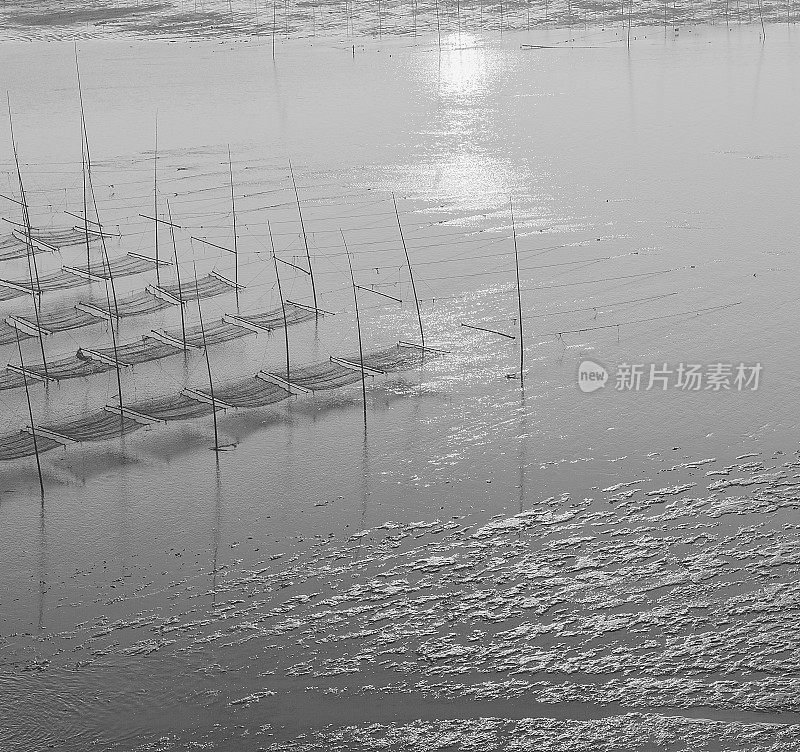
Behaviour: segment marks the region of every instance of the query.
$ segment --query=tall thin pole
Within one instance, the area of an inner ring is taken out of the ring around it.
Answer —
[[[7,100],[10,132],[17,174],[23,213],[23,218],[26,234],[26,247],[30,287],[43,364],[43,368],[46,378],[48,374],[48,370],[42,331],[40,324],[41,287],[39,281],[38,271],[32,241],[32,233],[29,213],[14,134],[12,113],[10,105],[10,98],[7,92]]]
[[[272,37],[272,55],[273,63],[275,60],[275,47],[276,25],[276,0],[273,0],[273,14]]]
[[[82,90],[79,65],[77,41],[74,47],[75,60],[81,115],[81,141],[83,176],[83,199],[85,228],[87,251],[87,271],[91,273],[90,264],[90,254],[88,230],[87,178],[88,169],[89,171],[87,148],[85,114],[82,96]],[[100,227],[101,237],[104,228]]]
[[[180,267],[174,231],[174,228],[169,200],[167,199],[167,204],[171,235],[174,254],[180,312],[183,343],[185,352],[187,352],[186,340],[185,319],[184,302],[182,296],[182,292],[180,276]]]
[[[631,31],[632,15],[633,5],[632,0],[629,0],[628,15],[627,40],[627,48],[630,49],[630,39]]]
[[[121,370],[117,352],[117,334],[115,328],[115,324],[119,325],[119,313],[114,279],[103,231],[103,226],[100,220],[98,208],[94,191],[91,173],[91,164],[89,160],[89,153],[88,136],[84,127],[84,138],[87,157],[88,177],[89,186],[96,220],[101,233],[101,242],[103,262],[106,269],[106,294],[108,310],[110,314],[113,299],[114,317],[110,322],[110,327],[118,387],[118,399],[121,421],[124,421],[123,400],[121,377]]]
[[[115,312],[114,320],[110,321],[110,326],[118,387],[118,402],[120,411],[121,419],[124,419],[122,390],[121,379],[121,369],[117,352],[117,337],[115,329],[115,321],[119,326],[119,315],[114,281],[110,263],[104,239],[103,241],[103,259],[107,274],[106,283],[106,292],[107,304],[110,312],[113,297],[114,312]],[[94,202],[96,218],[99,224],[100,220],[97,211],[96,201]],[[102,224],[100,228],[102,233]]]
[[[91,274],[91,256],[89,232],[88,207],[87,202],[87,187],[86,164],[85,146],[83,136],[83,130],[84,126],[82,118],[81,125],[81,140],[82,162],[82,191],[83,205],[84,225],[87,259],[87,272]],[[77,55],[77,42],[76,44],[76,57]]]
[[[523,321],[522,313],[521,294],[519,264],[517,241],[513,208],[513,201],[510,199],[512,229],[514,244],[514,251],[517,289],[518,305],[519,351],[520,383],[522,386],[524,379],[523,371],[524,361]]]
[[[408,252],[403,233],[396,201],[394,194],[392,195],[393,202],[397,220],[398,227],[407,263],[408,270],[415,302],[422,347],[424,348],[425,344],[424,331],[421,316],[419,301],[416,290],[415,283]]]
[[[206,361],[212,407],[215,442],[213,449],[217,453],[219,449],[218,430],[216,412],[216,404],[214,396],[213,382],[209,356],[207,347],[201,307],[197,278],[196,265],[193,261],[194,272],[195,288],[203,346]]]
[[[77,45],[75,49],[76,72],[81,112],[83,147],[86,159],[86,173],[96,221],[100,232],[103,262],[107,270],[106,287],[106,295],[109,314],[111,314],[111,305],[113,296],[114,316],[110,323],[110,328],[113,348],[115,355],[116,374],[118,386],[118,401],[120,412],[120,421],[124,422],[123,400],[121,380],[121,371],[117,354],[116,330],[114,324],[119,322],[119,313],[116,292],[102,224],[99,216],[99,212],[93,185],[91,159],[82,93],[82,89],[77,51]]]
[[[340,231],[348,262],[351,278],[353,293],[356,318],[359,347],[359,362],[361,373],[363,411],[364,429],[366,434],[367,426],[367,409],[365,379],[365,373],[363,359],[363,350],[358,301],[357,290],[354,278],[351,256],[346,241],[343,230]]]
[[[238,272],[238,253],[237,236],[236,217],[235,198],[233,178],[230,145],[228,145],[229,166],[230,180],[230,187],[232,210],[233,238],[235,270],[234,275],[237,314],[239,311],[239,295]]]
[[[155,123],[154,158],[153,162],[154,178],[154,217],[158,217],[157,171],[158,151],[158,113],[156,110]],[[157,285],[160,285],[159,254],[158,222],[154,222],[154,239]]]
[[[45,494],[44,489],[43,478],[38,448],[37,439],[35,428],[29,389],[20,340],[19,330],[15,330],[18,351],[26,395],[27,404],[33,441],[42,502],[43,503]]]
[[[284,325],[285,350],[286,360],[286,379],[289,383],[290,362],[288,325],[286,311],[285,301],[283,296],[274,243],[270,222],[268,221],[268,228],[276,276],[279,295],[281,303]]]
[[[299,198],[299,196],[293,171],[291,160],[289,158],[289,165],[293,187],[296,198],[298,212],[305,249],[306,250],[309,273],[311,280],[314,308],[318,309],[314,276],[309,248]],[[317,316],[319,315],[317,311]]]

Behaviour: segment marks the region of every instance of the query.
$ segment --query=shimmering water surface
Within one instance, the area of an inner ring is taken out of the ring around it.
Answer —
[[[289,329],[293,363],[307,364],[358,351],[343,230],[359,284],[399,299],[359,292],[365,347],[418,339],[415,309],[392,201],[395,193],[429,343],[449,352],[412,371],[368,381],[365,437],[359,385],[257,411],[220,415],[221,442],[236,448],[215,456],[211,419],[148,428],[120,441],[71,447],[42,456],[47,498],[41,506],[34,462],[6,463],[0,470],[0,749],[281,749],[798,750],[798,478],[795,356],[800,96],[800,59],[795,26],[748,26],[633,28],[631,49],[620,27],[532,31],[449,28],[440,45],[435,31],[374,36],[329,32],[310,39],[257,37],[171,42],[116,36],[81,42],[79,51],[98,205],[105,224],[121,232],[108,251],[152,252],[153,151],[158,120],[159,214],[172,209],[182,273],[233,272],[232,255],[189,237],[233,244],[228,147],[235,186],[242,312],[279,305],[267,221],[280,258],[300,266],[306,259],[287,159],[292,160],[322,307],[336,314]],[[72,42],[5,42],[0,46],[0,77],[9,94],[32,219],[39,226],[68,227],[82,210],[80,128]],[[757,391],[664,390],[579,392],[576,371],[583,358],[603,364],[761,363]],[[31,390],[35,420],[46,424],[112,403],[118,387],[113,373]],[[124,371],[123,392],[130,400],[207,384],[205,359],[196,353]],[[282,365],[284,339],[279,331],[208,349],[217,382]],[[110,333],[100,324],[45,339],[51,358],[110,344]],[[525,382],[520,389],[518,341],[463,326],[518,332],[510,197],[518,240],[524,322]],[[173,310],[122,322],[124,341],[181,322]],[[29,422],[23,391],[1,392],[4,435]],[[105,298],[104,287],[43,295],[45,309]],[[311,304],[307,275],[283,264],[284,294]],[[84,249],[41,255],[40,273],[82,261]],[[8,138],[0,146],[4,195],[18,195]],[[207,320],[237,311],[228,294],[202,303]],[[156,282],[153,273],[119,281],[120,294]],[[31,313],[29,299],[4,302],[5,315]],[[6,261],[1,277],[24,278],[26,263]],[[41,356],[37,340],[26,341],[22,353],[32,363]],[[160,232],[160,252],[172,254],[171,237]],[[2,358],[18,363],[14,346],[4,345]]]

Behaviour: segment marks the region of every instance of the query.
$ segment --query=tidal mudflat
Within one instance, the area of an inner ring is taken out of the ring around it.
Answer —
[[[359,358],[352,281],[356,281],[364,353],[419,340],[419,319],[436,354],[366,380],[366,431],[360,383],[293,394],[270,407],[219,410],[216,431],[211,417],[145,425],[114,440],[72,444],[43,453],[44,503],[32,457],[0,465],[0,748],[12,750],[357,749],[682,750],[800,750],[798,699],[798,417],[795,368],[800,62],[794,25],[760,24],[635,26],[632,35],[595,17],[582,27],[527,29],[522,4],[504,22],[471,6],[457,29],[449,3],[441,43],[429,8],[421,8],[415,37],[408,5],[383,18],[365,10],[337,16],[312,4],[272,44],[269,7],[258,34],[243,34],[251,9],[213,9],[233,25],[207,34],[191,8],[192,25],[164,24],[176,9],[126,10],[124,24],[75,21],[8,23],[0,54],[32,224],[48,230],[79,224],[83,212],[81,126],[75,71],[76,34],[98,215],[109,232],[107,254],[154,256],[154,214],[176,226],[158,229],[159,250],[173,265],[116,280],[118,298],[178,283],[177,274],[238,278],[242,287],[200,301],[206,324],[279,309],[283,298],[328,312],[287,327],[292,367]],[[56,426],[114,404],[120,390],[130,404],[208,388],[208,368],[219,387],[261,372],[282,373],[287,338],[279,327],[207,346],[132,366],[29,388],[35,425]],[[20,342],[26,364],[109,350],[112,332],[105,320]],[[120,320],[114,335],[123,343],[200,324],[196,302],[159,308]],[[40,294],[42,317],[108,303],[106,286],[97,282]],[[4,437],[30,422],[23,388],[0,390]],[[42,278],[86,261],[86,247],[75,245],[35,254]],[[3,195],[18,199],[19,183],[9,139],[0,139]],[[578,386],[585,362],[608,373],[606,385],[591,392]],[[24,280],[28,258],[0,260],[0,280]],[[30,295],[3,300],[4,317],[32,317]],[[15,341],[0,345],[3,363],[19,364]],[[523,316],[524,383],[520,384],[518,304]],[[19,205],[7,201],[3,215],[19,224]],[[720,18],[724,9],[703,5],[706,21]]]

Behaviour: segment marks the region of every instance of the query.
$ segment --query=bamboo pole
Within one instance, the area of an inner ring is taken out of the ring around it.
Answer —
[[[463,327],[484,332],[490,333],[510,339],[516,339],[516,337],[507,333],[497,330],[491,328],[483,327],[476,325],[469,324],[461,321],[460,325]]]
[[[183,341],[184,351],[187,352],[186,341],[185,319],[184,302],[182,296],[182,292],[180,276],[180,267],[174,231],[174,226],[172,222],[171,207],[168,199],[166,200],[170,225],[170,230],[174,254],[176,274],[178,290],[178,296],[181,319],[182,337]]]
[[[237,238],[236,215],[234,187],[233,178],[230,145],[228,145],[229,166],[230,180],[230,188],[232,209],[233,239],[234,250],[233,248],[235,266],[234,275],[234,282],[236,286],[235,292],[236,298],[237,314],[239,311],[239,295],[238,272],[238,251]]]
[[[523,324],[521,295],[520,278],[517,239],[513,209],[513,200],[510,199],[510,204],[514,250],[517,289],[518,305],[519,341],[519,354],[520,384],[522,385],[524,381],[524,353]]]
[[[10,105],[10,98],[7,92],[7,99],[10,133],[21,198],[20,204],[22,208],[23,218],[26,234],[26,251],[32,300],[45,376],[49,376],[40,319],[41,291],[38,273],[38,269],[33,248],[30,218],[22,176],[14,133],[12,112]]]
[[[630,48],[630,42],[631,30],[632,16],[633,4],[632,0],[629,0],[628,13],[627,38],[627,45],[628,51]]]
[[[193,260],[195,288],[198,310],[199,322],[200,326],[209,382],[209,387],[211,399],[215,441],[213,449],[215,452],[219,452],[218,428],[216,413],[216,404],[214,396],[213,382],[209,356],[206,341],[200,299],[197,277],[196,265]]]
[[[191,236],[191,240],[195,240],[199,242],[203,243],[211,247],[217,248],[218,250],[222,250],[233,254],[234,252],[233,250],[217,244],[207,240],[207,239],[194,236]]]
[[[356,285],[357,288],[364,291],[392,300],[399,303],[403,303],[402,299],[398,298],[395,296],[385,293],[366,287],[360,285]]]
[[[424,348],[425,342],[424,331],[421,316],[419,301],[416,290],[414,278],[407,248],[403,233],[395,197],[392,192],[392,197],[399,231],[405,255],[415,302],[422,348]]]
[[[16,333],[16,338],[18,351],[25,389],[31,429],[31,434],[33,439],[37,470],[39,480],[42,503],[44,503],[44,497],[45,495],[42,472],[37,441],[29,389],[20,340],[19,331],[17,328]]]
[[[273,237],[269,220],[267,221],[273,260],[275,270],[284,323],[285,355],[286,353],[286,382],[290,383],[290,365],[289,344],[288,325],[286,311],[285,301],[283,296]]]
[[[115,286],[106,244],[104,228],[101,222],[93,184],[91,158],[82,93],[82,89],[77,51],[76,46],[76,71],[80,104],[83,144],[86,160],[86,173],[96,221],[100,234],[103,262],[106,267],[108,276],[106,280],[106,295],[109,314],[111,313],[111,305],[113,296],[114,315],[117,325],[119,321],[119,313]],[[117,347],[115,321],[111,319],[110,328],[115,359],[116,374],[118,386],[118,401],[120,412],[120,420],[124,423],[123,397],[121,379],[121,371],[117,354]]]
[[[301,227],[302,234],[305,248],[311,280],[314,308],[318,308],[316,290],[310,253],[299,198],[298,192],[292,166],[291,159],[289,159],[289,165],[292,182],[294,190]]]
[[[113,300],[116,324],[119,325],[119,315],[114,281],[109,258],[107,252],[104,239],[102,242],[103,250],[103,258],[108,276],[106,280],[106,293],[107,303],[110,313],[112,298]],[[123,402],[121,379],[121,370],[117,350],[117,340],[115,328],[115,320],[109,321],[110,327],[118,387],[118,400],[121,420],[124,422]],[[95,212],[97,216],[97,207],[95,201]],[[111,298],[109,295],[109,286],[110,288]]]
[[[365,374],[363,359],[363,349],[357,291],[357,287],[355,283],[351,257],[346,241],[343,230],[340,229],[342,240],[344,246],[348,261],[352,285],[356,318],[359,347],[359,362],[361,374],[362,395],[364,428],[365,434],[367,430],[367,406],[366,397]]]
[[[154,155],[153,165],[154,175],[154,217],[158,217],[157,174],[158,148],[158,112],[156,109],[155,126]],[[160,286],[159,251],[158,222],[154,223],[154,239],[157,285]]]
[[[87,258],[87,272],[91,275],[91,255],[90,248],[89,227],[87,197],[87,187],[86,164],[85,146],[83,136],[83,119],[81,122],[81,141],[82,163],[82,188],[83,210],[84,227]],[[77,59],[77,42],[76,44],[76,61]]]

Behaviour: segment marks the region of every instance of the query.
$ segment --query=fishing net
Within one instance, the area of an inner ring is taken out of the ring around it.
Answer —
[[[30,373],[56,380],[62,380],[93,375],[104,372],[113,367],[99,362],[83,360],[73,356],[53,361],[48,361],[46,371],[44,364],[39,363],[31,365],[26,363],[25,368]],[[2,382],[0,382],[0,388],[2,388]]]
[[[150,337],[142,337],[141,339],[133,342],[119,345],[116,350],[112,347],[101,348],[88,350],[84,348],[80,348],[77,355],[78,359],[87,359],[106,370],[116,367],[112,364],[107,364],[96,360],[98,355],[116,361],[123,365],[135,365],[160,359],[179,353],[181,349],[175,346],[167,344]]]
[[[0,345],[15,343],[18,337],[21,342],[33,336],[17,329],[4,322],[0,322]]]
[[[0,373],[0,391],[23,387],[25,383],[24,375],[10,369],[6,369],[4,372]]]
[[[183,394],[178,394],[142,401],[124,406],[131,410],[153,420],[170,421],[177,421],[203,417],[211,414],[213,410],[211,405]]]
[[[19,280],[6,280],[0,279],[0,287],[5,288],[0,294],[0,300],[10,299],[34,290],[43,292],[68,289],[90,284],[92,280],[70,271],[71,268],[85,273],[88,267],[65,267],[47,275],[41,275],[31,284],[30,278]],[[112,260],[110,264],[111,273],[116,277],[137,274],[154,269],[156,265],[151,261],[129,255],[121,258]],[[98,263],[91,266],[91,274],[108,280],[108,266]]]
[[[363,363],[365,367],[387,372],[395,372],[419,367],[425,359],[430,360],[437,354],[430,351],[424,352],[417,348],[394,346],[370,353],[365,353]],[[357,355],[342,356],[342,359],[359,365],[359,356]]]
[[[361,381],[361,372],[330,362],[290,369],[290,383],[315,391],[337,388]]]
[[[148,314],[172,307],[171,303],[155,296],[146,291],[139,291],[118,299],[115,306],[113,299],[109,307],[109,301],[87,304],[109,316],[128,317]]]
[[[62,380],[88,376],[113,370],[115,361],[121,365],[137,365],[165,358],[183,352],[181,346],[165,343],[153,337],[146,336],[133,342],[122,344],[116,347],[94,348],[80,348],[76,355],[47,363],[47,370],[42,363],[30,365],[26,363],[26,370],[30,373],[57,380]],[[220,326],[212,325],[211,336],[207,336],[207,344],[211,345],[253,333],[238,326],[230,327],[219,321]],[[0,391],[24,386],[23,376],[8,369],[0,378]],[[180,341],[181,334],[179,329],[169,333]],[[187,343],[194,343],[189,337],[187,332]]]
[[[83,265],[79,267],[64,267],[68,269],[73,269],[82,273],[90,273],[96,277],[107,279],[134,275],[154,270],[158,266],[168,265],[167,262],[159,261],[157,265],[155,260],[146,258],[136,255],[129,254],[122,257],[113,259],[107,264],[103,261],[98,261],[88,266]]]
[[[78,442],[107,440],[138,430],[143,424],[106,409],[70,421],[42,427],[44,431]],[[124,407],[147,418],[164,421],[185,420],[210,415],[213,411],[210,390],[195,390],[202,398],[186,393],[140,401]],[[279,385],[257,377],[249,377],[214,389],[214,397],[218,402],[240,409],[258,408],[277,403],[287,398],[289,393]],[[362,378],[358,370],[327,362],[291,369],[289,382],[313,390],[326,390],[353,384]],[[397,371],[417,366],[423,362],[423,351],[415,348],[392,347],[366,354],[363,362],[366,367],[387,371]],[[48,364],[50,378],[66,378],[109,370],[114,366],[101,362],[70,358]],[[23,432],[0,438],[0,462],[34,455],[33,439],[28,433]],[[164,356],[177,352],[175,347],[154,342],[151,338],[144,338],[139,342],[117,349],[131,359],[131,351],[125,349],[134,346],[141,348],[142,358],[147,353],[149,360],[158,349]],[[23,375],[7,369],[0,377],[0,390],[24,385]],[[57,441],[37,435],[39,452],[44,452],[61,445]],[[43,374],[42,365],[27,366],[30,371]],[[345,357],[348,361],[358,363],[358,357]],[[428,358],[438,354],[425,352],[424,357]]]
[[[119,318],[149,314],[171,306],[170,303],[144,292],[137,292],[118,301],[116,306],[112,302],[110,308],[107,301],[105,305],[83,304],[79,307],[73,307],[41,313],[38,320],[38,326],[47,333],[53,333],[66,331],[91,325],[97,323],[99,313],[106,314],[109,310],[118,314]],[[33,327],[37,327],[36,316],[19,316],[15,318]],[[4,344],[4,332],[0,328],[0,344]],[[98,314],[93,313],[91,309],[98,310]],[[13,341],[12,336],[8,341]]]
[[[100,410],[92,414],[67,422],[42,427],[43,429],[67,438],[77,442],[87,442],[100,441],[115,438],[124,434],[131,433],[143,427],[141,423],[107,410]]]
[[[119,299],[115,307],[115,313],[122,317],[136,316],[149,314],[171,307],[172,304],[145,291],[140,291]]]
[[[90,325],[97,322],[97,317],[74,307],[41,313],[38,318],[38,326],[46,333],[61,332]],[[37,327],[36,316],[17,316],[16,318],[32,327]]]
[[[205,343],[209,346],[255,334],[252,330],[231,322],[220,320],[204,326],[205,336],[199,324],[185,328],[186,344],[202,348],[205,337]],[[163,332],[168,336],[176,340],[182,341],[183,333],[181,327]]]
[[[61,380],[89,376],[106,371],[114,367],[101,362],[79,359],[74,356],[54,361],[48,362],[46,371],[43,363],[31,364],[26,363],[25,369],[29,374],[27,379],[30,386],[38,381],[33,375],[56,380]],[[9,368],[0,374],[0,391],[22,387],[25,383],[25,378],[23,374]]]
[[[231,292],[235,289],[234,285],[223,280],[219,277],[213,274],[209,274],[195,281],[185,282],[180,285],[165,285],[158,288],[173,297],[183,301],[190,300],[204,299],[222,294]]]
[[[13,299],[21,296],[30,294],[30,292],[25,290],[21,290],[2,286],[2,281],[0,281],[0,301],[5,301]]]
[[[91,280],[87,279],[66,271],[62,269],[46,275],[41,275],[31,284],[30,278],[18,280],[4,280],[0,279],[0,286],[11,288],[24,288],[20,291],[15,292],[14,297],[20,294],[30,294],[31,290],[46,292],[73,288],[85,285],[91,284]]]
[[[52,439],[36,434],[35,443],[33,435],[25,431],[21,431],[15,434],[0,437],[0,461],[7,461],[34,456],[62,446],[62,444]]]
[[[279,402],[288,398],[289,394],[285,389],[256,377],[251,377],[244,380],[226,385],[214,389],[214,399],[236,408],[247,409],[262,407]],[[197,390],[210,399],[210,390]]]
[[[73,228],[55,228],[51,229],[31,228],[30,235],[32,239],[54,247],[58,247],[83,244],[81,245],[86,245],[86,234],[83,229]],[[26,232],[22,230],[16,230],[14,234],[22,240],[25,240]],[[99,239],[95,234],[90,231],[89,238],[90,242]]]
[[[261,313],[236,315],[238,318],[260,328],[271,330],[284,327],[284,317],[282,308]],[[287,305],[286,312],[286,324],[291,325],[301,323],[315,318],[316,314],[312,311],[297,307]]]
[[[11,260],[27,257],[29,250],[26,242],[21,241],[12,235],[0,240],[0,261]],[[34,255],[47,251],[44,248],[32,245],[30,249]]]

